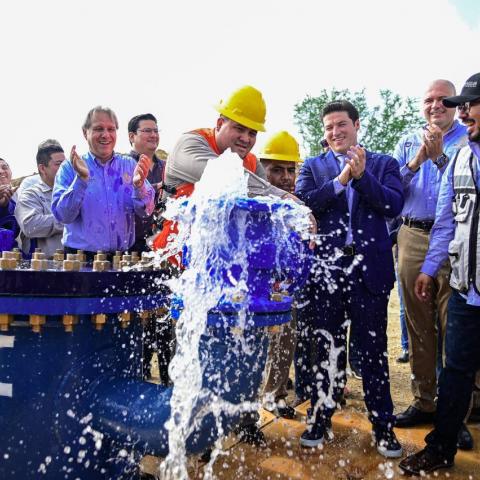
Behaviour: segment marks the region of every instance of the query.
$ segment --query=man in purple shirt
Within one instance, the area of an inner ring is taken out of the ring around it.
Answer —
[[[438,400],[434,428],[427,436],[425,449],[404,459],[398,466],[408,474],[421,475],[438,469],[452,466],[457,448],[457,438],[468,410],[476,371],[480,368],[480,349],[477,342],[480,337],[480,235],[479,231],[480,211],[480,72],[467,79],[460,96],[453,96],[442,99],[445,106],[451,108],[457,106],[460,118],[467,127],[469,144],[461,149],[450,163],[442,179],[434,226],[431,233],[430,246],[424,262],[415,284],[415,293],[421,303],[430,301],[434,287],[434,278],[444,261],[449,257],[452,268],[450,283],[453,291],[449,300],[445,351],[446,355],[445,367],[440,375]]]
[[[405,197],[405,204],[402,211],[403,223],[398,234],[398,272],[403,291],[409,342],[409,357],[412,374],[411,386],[414,399],[406,411],[397,415],[396,427],[410,427],[420,424],[433,422],[436,408],[435,401],[437,387],[436,374],[437,348],[437,317],[444,337],[447,304],[450,294],[448,279],[450,268],[446,262],[438,271],[435,277],[431,300],[426,303],[419,302],[413,293],[414,284],[428,249],[430,233],[434,220],[440,183],[449,159],[453,158],[457,150],[466,143],[465,128],[454,119],[456,109],[445,107],[442,102],[444,98],[455,94],[455,86],[448,80],[434,80],[427,89],[423,99],[423,113],[427,122],[423,130],[411,133],[401,139],[395,150],[394,156],[399,163]]]
[[[154,207],[154,190],[146,179],[151,161],[143,154],[137,162],[129,156],[116,154],[114,150],[118,125],[117,117],[111,109],[103,107],[95,107],[88,113],[82,129],[90,151],[81,158],[77,153],[74,146],[71,151],[70,160],[63,163],[57,173],[52,198],[52,211],[56,219],[65,224],[62,242],[67,253],[76,252],[78,248],[85,251],[88,259],[92,259],[95,252],[101,250],[107,252],[128,251],[135,241],[135,214],[143,217],[151,214]]]

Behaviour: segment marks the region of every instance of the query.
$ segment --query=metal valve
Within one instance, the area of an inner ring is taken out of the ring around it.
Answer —
[[[63,262],[63,270],[68,271],[79,271],[81,265],[79,260],[78,259],[77,254],[68,254],[67,253],[66,258]]]
[[[41,329],[41,328],[46,322],[46,316],[44,315],[39,315],[31,314],[33,315],[29,315],[29,323],[32,328],[32,331],[36,333],[40,333]]]
[[[32,259],[30,263],[31,264],[31,268],[36,271],[40,271],[47,270],[48,266],[48,262],[46,258],[46,255],[39,249],[35,249],[35,251],[32,256]]]
[[[0,267],[3,269],[8,270],[12,270],[16,269],[21,258],[21,253],[19,259],[18,256],[17,252],[13,251],[4,251],[2,255],[2,259],[0,259]]]
[[[100,251],[98,251],[94,258],[92,269],[94,271],[106,271],[110,269],[110,263],[107,259],[107,255],[104,253]]]
[[[271,293],[270,298],[270,300],[276,302],[280,302],[283,300],[283,296],[282,293],[278,292],[273,292],[275,293]]]
[[[132,316],[131,312],[122,312],[118,314],[118,317],[122,328],[124,328],[124,329],[128,327],[131,320]]]
[[[78,323],[78,316],[76,315],[65,314],[62,318],[62,322],[64,326],[65,330],[65,332],[73,332],[73,326]]]
[[[150,311],[143,311],[139,313],[139,316],[142,322],[142,325],[145,326],[148,322],[151,316],[152,312]]]
[[[107,315],[105,314],[99,313],[101,314],[96,314],[92,315],[92,321],[95,325],[96,330],[102,330],[104,326],[106,323]]]
[[[0,314],[0,331],[4,332],[8,331],[9,327],[13,320],[13,316],[14,315],[2,313],[4,314]]]

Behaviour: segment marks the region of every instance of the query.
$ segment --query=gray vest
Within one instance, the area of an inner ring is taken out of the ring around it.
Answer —
[[[454,161],[453,183],[454,195],[452,207],[456,225],[454,238],[449,245],[449,253],[452,270],[450,280],[450,286],[465,294],[472,284],[476,292],[480,294],[480,242],[479,229],[480,207],[480,186],[476,184],[477,166],[476,158],[468,145],[459,151]]]

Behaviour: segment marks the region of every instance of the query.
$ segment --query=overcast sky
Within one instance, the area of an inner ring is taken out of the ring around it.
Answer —
[[[380,89],[388,88],[403,95],[420,97],[429,81],[436,78],[449,78],[460,88],[467,77],[480,70],[477,50],[480,37],[480,8],[478,0],[329,1],[313,0],[174,0],[29,0],[2,2],[0,35],[2,69],[0,94],[1,104],[0,126],[1,130],[0,156],[10,162],[14,178],[36,171],[35,156],[37,145],[46,138],[57,138],[68,151],[73,143],[84,153],[87,147],[81,132],[81,125],[88,109],[99,104],[111,107],[120,118],[117,151],[129,151],[126,129],[129,117],[149,111],[157,116],[161,130],[160,146],[168,151],[182,132],[195,128],[213,126],[216,119],[215,103],[241,85],[250,84],[261,90],[267,103],[267,133],[259,136],[254,151],[258,151],[269,133],[285,128],[297,136],[293,120],[293,106],[308,94],[316,95],[324,88],[366,89],[373,100]]]

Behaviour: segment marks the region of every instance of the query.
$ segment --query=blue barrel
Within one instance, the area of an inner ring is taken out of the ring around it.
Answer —
[[[0,271],[0,370],[0,479],[108,479],[133,478],[136,474],[139,459],[146,453],[163,456],[169,452],[165,421],[169,418],[172,389],[142,381],[142,320],[145,311],[154,312],[170,304],[170,292],[161,281],[169,274],[160,271],[94,272],[88,268],[78,272],[47,271],[38,272],[26,269]],[[247,248],[247,267],[232,262],[229,271],[215,271],[216,279],[227,284],[246,275],[249,293],[244,300],[224,298],[209,314],[200,344],[203,394],[196,400],[194,411],[204,411],[215,396],[233,404],[256,401],[266,359],[268,341],[265,327],[289,322],[292,298],[288,293],[272,297],[274,282],[289,277],[293,286],[305,270],[305,246],[295,232],[279,237],[270,218],[272,210],[289,207],[281,204],[266,204],[250,199],[239,199],[233,209],[229,226],[229,244],[224,247],[224,255],[231,261],[241,248]],[[239,423],[241,415],[223,412],[216,419],[211,412],[202,417],[187,440],[187,452],[201,453],[211,446],[219,436],[218,425],[226,434]],[[172,300],[172,317],[178,316],[182,307],[181,297]],[[245,237],[240,237],[238,224],[246,221]],[[124,312],[132,312],[128,322],[117,317]],[[243,311],[246,320],[238,330],[239,313]],[[77,322],[62,318],[65,314],[76,317]],[[34,332],[31,327],[32,315],[36,316]],[[188,264],[188,250],[183,257]]]

